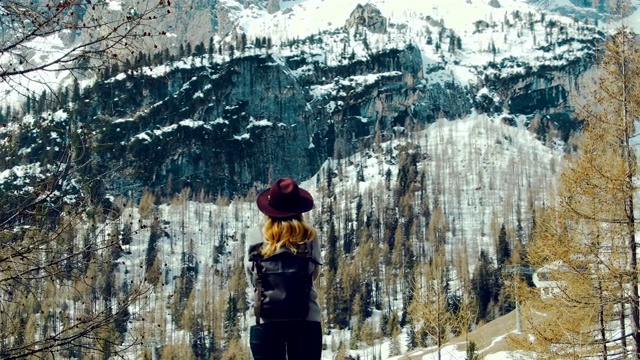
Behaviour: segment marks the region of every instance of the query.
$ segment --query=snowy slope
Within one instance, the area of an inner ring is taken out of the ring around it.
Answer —
[[[384,198],[392,195],[384,191],[385,175],[389,170],[395,182],[399,145],[410,143],[420,146],[423,160],[418,164],[419,169],[427,169],[430,196],[447,205],[447,219],[451,226],[447,234],[447,245],[450,254],[462,247],[468,247],[471,267],[481,248],[493,253],[495,235],[491,223],[502,221],[514,227],[513,215],[517,200],[527,199],[540,204],[551,196],[562,152],[545,146],[534,139],[532,134],[522,128],[505,125],[497,118],[490,118],[483,115],[473,115],[457,121],[440,120],[425,130],[381,144],[382,148],[392,150],[376,154],[369,150],[354,155],[340,163],[329,161],[310,179],[301,179],[301,186],[311,192],[316,200],[317,206],[309,213],[309,220],[317,226],[321,220],[320,203],[323,180],[318,179],[329,170],[341,174],[333,180],[336,197],[343,200],[354,188],[361,192],[376,191]],[[164,237],[160,240],[158,257],[165,285],[154,289],[146,305],[140,308],[140,317],[162,325],[154,328],[150,340],[162,343],[175,343],[186,340],[190,334],[176,328],[170,317],[170,301],[183,265],[182,255],[185,251],[195,254],[197,269],[196,293],[210,293],[211,301],[226,304],[226,284],[223,280],[239,262],[243,255],[243,239],[246,232],[260,222],[262,217],[250,196],[246,201],[239,199],[215,203],[177,200],[159,207],[159,218],[163,220]],[[122,259],[121,280],[136,282],[144,277],[144,262],[149,236],[149,226],[143,226],[143,230],[135,233],[127,254]],[[383,359],[389,356],[388,339],[349,352],[354,356],[360,354],[363,358],[379,353]],[[331,346],[342,341],[348,343],[349,331],[334,331],[324,337],[329,349],[323,352],[323,359],[334,359],[337,349]],[[127,208],[119,222],[150,225],[151,219],[141,219],[137,208]],[[345,211],[353,211],[355,204],[346,200],[337,216],[344,222]],[[254,321],[249,311],[244,319],[243,328],[247,329]],[[146,326],[143,320],[134,322],[133,329]],[[358,166],[363,168],[364,180],[358,178]],[[378,322],[380,314],[376,311],[371,321]],[[401,345],[407,344],[402,334]]]
[[[499,62],[502,58],[515,57],[525,62],[534,64],[548,62],[560,52],[568,59],[583,56],[581,47],[573,48],[571,43],[550,53],[539,48],[549,29],[539,24],[542,16],[547,20],[552,19],[565,26],[568,36],[575,38],[593,38],[592,32],[582,33],[573,18],[555,15],[551,12],[541,11],[540,7],[521,0],[501,0],[499,9],[488,5],[489,1],[471,0],[460,0],[440,1],[436,0],[414,1],[371,0],[366,3],[375,5],[388,20],[388,34],[368,33],[368,41],[374,50],[389,47],[401,48],[408,42],[419,47],[424,57],[425,71],[434,64],[445,65],[445,70],[429,76],[434,79],[442,77],[464,83],[476,81],[476,68],[492,61]],[[360,2],[356,0],[308,0],[289,3],[285,10],[270,15],[264,10],[254,7],[243,10],[236,21],[237,31],[246,33],[249,39],[269,35],[275,44],[316,35],[324,31],[340,31],[351,13]],[[441,27],[445,27],[445,38],[441,48],[446,49],[447,36],[452,32],[461,39],[462,49],[452,54],[437,51],[433,45],[427,45],[426,40],[429,32],[436,39]],[[323,34],[325,56],[329,65],[340,62],[342,43],[331,44],[331,38]],[[476,25],[478,21],[490,24],[488,29],[479,31]],[[357,58],[366,56],[364,49],[354,48]],[[491,52],[491,45],[496,49],[495,58]],[[234,0],[223,0],[230,3]]]
[[[571,3],[567,0],[544,1],[533,4],[523,0],[501,0],[498,9],[489,5],[489,1],[479,0],[424,0],[393,1],[389,0],[371,0],[367,2],[375,5],[388,20],[388,34],[368,34],[371,50],[365,50],[355,42],[351,44],[358,58],[366,56],[366,51],[376,51],[386,47],[402,48],[407,42],[418,46],[423,53],[426,70],[439,64],[445,69],[429,75],[432,80],[453,79],[461,83],[477,81],[477,68],[491,61],[499,61],[504,58],[515,57],[527,63],[540,64],[549,61],[558,53],[564,53],[567,60],[583,55],[583,49],[566,44],[551,54],[539,48],[548,31],[539,23],[542,12],[546,12],[546,19],[554,19],[560,24],[564,24],[568,35],[574,38],[593,37],[592,33],[577,29],[574,18],[552,14]],[[245,32],[249,40],[266,36],[271,37],[274,44],[283,44],[292,39],[300,39],[326,32],[340,32],[350,14],[361,1],[355,0],[298,0],[281,2],[281,11],[271,14],[253,5],[244,9],[234,0],[219,1],[239,11],[234,15],[236,32]],[[60,87],[70,85],[73,79],[67,71],[58,72],[50,71],[43,73],[16,77],[0,83],[0,105],[15,104],[21,101],[30,91],[38,95],[44,90],[50,89],[54,91]],[[34,62],[43,61],[56,53],[66,50],[57,36],[53,35],[24,45],[38,55],[31,58]],[[446,50],[447,37],[452,31],[461,41],[462,49],[453,54],[437,51],[433,45],[426,45],[427,34],[431,31],[432,37],[437,38],[442,25],[446,30],[442,46]],[[313,50],[321,51],[328,65],[340,63],[344,36],[334,36],[334,41],[324,33],[325,44]],[[640,13],[636,13],[625,20],[637,28],[640,24]],[[492,27],[478,32],[475,23],[479,21],[485,22]],[[119,1],[112,1],[108,4],[113,11],[118,10]],[[289,48],[274,49],[286,55]],[[0,56],[0,62],[7,62],[6,55]],[[530,26],[529,22],[536,22],[537,26]],[[512,26],[503,25],[507,20]],[[492,46],[496,51],[492,55]]]

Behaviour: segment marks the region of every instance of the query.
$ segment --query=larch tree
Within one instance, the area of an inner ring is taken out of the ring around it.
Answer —
[[[7,359],[38,358],[47,356],[68,357],[103,354],[122,357],[129,347],[141,339],[132,331],[125,337],[131,307],[139,299],[145,297],[149,287],[137,282],[130,285],[127,291],[117,291],[120,285],[116,283],[118,249],[120,245],[118,235],[109,233],[112,227],[97,220],[99,209],[93,209],[94,215],[90,216],[84,211],[81,203],[71,206],[62,202],[59,194],[40,192],[36,196],[25,199],[30,201],[15,208],[15,199],[4,198],[0,203],[0,239],[3,245],[0,250],[0,335],[4,340],[0,345],[0,358]],[[45,189],[43,185],[34,189]]]
[[[551,358],[560,354],[567,358],[596,357],[604,359],[622,356],[640,359],[640,319],[638,293],[638,272],[634,198],[636,194],[637,161],[633,143],[635,133],[634,124],[640,117],[640,51],[633,33],[623,26],[604,44],[604,54],[598,65],[599,72],[597,87],[578,110],[578,116],[585,120],[583,133],[577,144],[579,150],[568,158],[560,179],[556,202],[537,218],[533,241],[528,246],[528,259],[549,286],[544,295],[538,292],[526,294],[526,318],[535,338],[536,351]],[[534,315],[534,311],[548,314],[543,317]]]
[[[421,343],[421,336],[417,342],[421,346],[435,345],[437,348],[437,358],[441,359],[441,350],[444,344],[449,337],[454,326],[454,318],[449,306],[449,277],[444,248],[441,248],[438,252],[433,255],[428,264],[418,265],[414,275],[414,296],[408,310],[410,314],[410,317],[417,330],[418,334],[423,333],[428,335],[427,340],[431,343]]]
[[[19,154],[20,144],[10,140],[18,137],[13,129],[0,133],[0,151],[3,155],[3,168],[11,170],[0,186],[0,293],[0,335],[4,340],[0,346],[0,358],[9,359],[56,357],[125,356],[133,344],[141,342],[141,336],[127,326],[134,305],[148,294],[150,287],[140,278],[126,282],[119,278],[121,247],[131,242],[131,232],[148,231],[148,225],[142,219],[137,225],[129,224],[126,230],[114,221],[122,210],[120,205],[105,200],[100,175],[92,168],[88,140],[91,135],[66,123],[59,129],[56,124],[54,129],[65,133],[65,140],[57,158],[43,166],[30,156]],[[99,17],[106,9],[106,3],[92,4],[88,1],[25,1],[3,0],[0,4],[0,87],[11,94],[20,93],[23,78],[37,83],[40,74],[64,71],[77,74],[82,70],[98,69],[108,59],[118,58],[124,49],[143,43],[141,31],[150,34],[146,25],[153,26],[152,12],[165,8],[167,4],[147,3],[141,11],[131,8],[132,13],[117,11]],[[39,54],[37,46],[60,37],[66,37],[68,47]],[[51,117],[29,125],[35,134],[43,135],[52,130]],[[21,177],[15,169],[38,169]],[[38,137],[29,140],[38,144]]]

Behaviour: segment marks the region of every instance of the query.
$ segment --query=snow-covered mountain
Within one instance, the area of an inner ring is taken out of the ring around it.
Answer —
[[[549,132],[565,141],[578,126],[571,118],[573,100],[586,85],[603,32],[588,22],[538,11],[536,7],[518,1],[486,2],[370,2],[363,6],[354,1],[287,1],[281,10],[273,13],[253,4],[245,8],[230,0],[216,3],[220,36],[213,36],[209,45],[202,43],[181,45],[177,55],[163,51],[135,60],[142,68],[121,70],[118,65],[102,74],[103,79],[72,99],[64,109],[78,126],[115,146],[96,148],[98,157],[105,167],[124,166],[130,170],[104,178],[106,191],[117,194],[149,186],[170,195],[184,187],[230,196],[248,191],[255,182],[268,183],[270,172],[277,176],[287,174],[303,178],[311,176],[327,157],[341,157],[370,145],[376,132],[389,139],[397,127],[424,126],[440,117],[459,118],[474,113],[503,114],[508,123],[525,114],[525,126],[546,142]],[[18,118],[35,103],[47,103],[34,97],[9,117]],[[3,131],[6,137],[17,130],[19,121],[13,121]],[[24,165],[19,157],[9,161],[8,166]]]

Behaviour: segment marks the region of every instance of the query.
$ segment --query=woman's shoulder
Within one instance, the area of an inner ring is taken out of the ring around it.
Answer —
[[[318,263],[321,264],[321,245],[319,240],[317,236],[307,242],[307,246],[309,246],[311,253],[312,258]]]

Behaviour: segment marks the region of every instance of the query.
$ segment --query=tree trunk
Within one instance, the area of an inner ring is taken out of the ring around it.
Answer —
[[[633,195],[629,195],[627,200],[628,208],[628,227],[629,233],[628,238],[628,242],[630,257],[629,271],[632,276],[630,283],[631,286],[629,300],[632,328],[632,333],[634,356],[636,359],[640,359],[640,313],[639,308],[638,285],[637,247],[635,235],[635,220],[633,208]]]
[[[627,192],[626,201],[626,206],[628,237],[628,245],[630,258],[629,263],[629,272],[631,275],[630,284],[631,286],[629,300],[632,328],[632,333],[634,356],[636,359],[640,359],[640,318],[638,290],[637,244],[635,231],[634,194],[634,184],[633,180],[634,174],[634,161],[633,150],[630,140],[633,135],[633,119],[629,119],[630,112],[628,107],[631,100],[627,81],[632,81],[629,76],[627,66],[628,57],[627,50],[627,40],[622,31],[621,35],[622,47],[621,71],[622,83],[622,116],[624,123],[624,139],[625,143],[624,154],[627,168],[626,177],[626,188]]]
[[[607,342],[606,325],[605,313],[603,295],[602,287],[602,283],[598,280],[598,286],[600,294],[600,305],[598,313],[599,319],[599,329],[602,342],[602,360],[607,360],[608,356]]]
[[[623,350],[622,358],[627,358],[628,351],[627,347],[626,330],[626,316],[625,312],[626,310],[624,301],[621,301],[619,305],[620,307],[620,314],[619,318],[620,324],[620,332],[621,342],[622,352]]]

